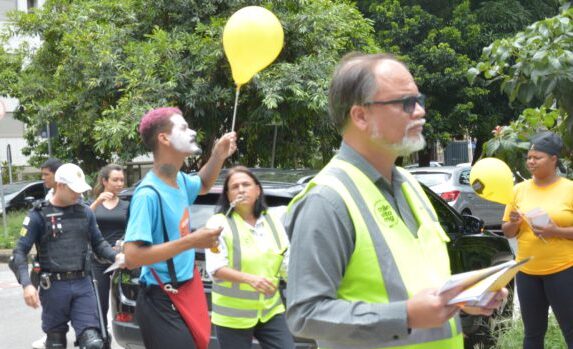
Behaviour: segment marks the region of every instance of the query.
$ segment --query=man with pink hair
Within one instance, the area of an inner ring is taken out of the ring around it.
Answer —
[[[222,229],[213,229],[201,228],[191,233],[189,227],[189,220],[187,207],[193,203],[197,195],[207,193],[214,183],[226,159],[236,151],[236,132],[225,133],[215,144],[210,158],[196,175],[188,175],[179,171],[188,156],[199,154],[201,150],[196,142],[196,132],[190,129],[179,108],[159,108],[150,111],[141,120],[139,130],[144,145],[153,152],[154,160],[153,169],[149,171],[135,191],[131,201],[130,214],[125,239],[126,264],[130,269],[143,266],[140,278],[142,287],[137,299],[136,317],[141,329],[145,347],[149,349],[158,348],[195,348],[192,336],[179,312],[175,311],[169,298],[152,274],[152,268],[164,284],[182,285],[192,280],[195,256],[195,248],[210,248],[216,246]]]

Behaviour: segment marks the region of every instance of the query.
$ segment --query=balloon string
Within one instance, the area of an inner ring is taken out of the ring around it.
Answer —
[[[235,101],[234,106],[232,123],[232,127],[231,131],[232,133],[235,129],[235,126],[237,110],[238,101],[240,90],[240,85],[238,85],[236,91]]]

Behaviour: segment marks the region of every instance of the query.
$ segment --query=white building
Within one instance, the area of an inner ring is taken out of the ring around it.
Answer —
[[[27,145],[23,137],[25,129],[25,125],[21,122],[13,118],[14,112],[18,106],[18,102],[15,98],[3,97],[0,96],[0,100],[4,105],[7,114],[0,120],[0,163],[8,160],[8,146],[10,147],[13,166],[21,166],[28,165],[28,158],[22,154],[21,149]],[[6,25],[8,21],[7,12],[16,10],[25,11],[26,12],[43,5],[46,0],[0,0],[0,26]],[[9,51],[12,48],[17,46],[22,39],[16,38],[4,48]]]

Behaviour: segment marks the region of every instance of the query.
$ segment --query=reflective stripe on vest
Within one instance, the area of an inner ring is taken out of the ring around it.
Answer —
[[[417,237],[413,235],[376,186],[362,171],[345,161],[333,159],[321,173],[314,178],[308,188],[292,201],[297,201],[315,185],[325,185],[336,191],[344,201],[355,229],[355,248],[338,289],[338,297],[351,301],[363,301],[373,303],[386,303],[406,300],[423,288],[438,287],[449,275],[449,262],[445,242],[448,238],[439,225],[434,211],[420,186],[410,174],[400,171],[407,180],[402,186],[405,197],[420,226]],[[463,346],[463,339],[460,332],[459,318],[455,317],[439,328],[425,330],[415,329],[406,339],[389,342],[378,341],[373,343],[351,343],[354,349],[370,348],[459,348]],[[336,349],[348,346],[326,341],[319,341],[319,347]],[[420,252],[434,262],[429,269],[427,261],[419,265],[411,265],[417,262]],[[424,274],[435,275],[429,277]]]
[[[249,310],[232,308],[213,304],[212,307],[212,311],[225,316],[240,318],[256,318],[258,314],[258,310]],[[266,316],[272,311],[274,307],[282,305],[282,301],[279,297],[270,309],[264,309],[262,312],[262,317]]]
[[[249,328],[255,326],[259,321],[266,322],[275,315],[284,312],[284,307],[278,291],[273,296],[267,296],[255,290],[250,285],[223,281],[214,281],[212,291],[212,322],[217,325],[233,328]],[[241,247],[241,241],[249,246],[245,239],[241,240],[241,229],[244,223],[238,214],[234,213],[231,217],[226,217],[225,221],[228,229],[233,234],[231,239],[225,239],[229,250],[230,263],[229,267],[241,271],[256,269],[261,269],[261,266],[245,265],[246,261]],[[276,273],[279,269],[282,262],[282,248],[286,245],[286,241],[281,240],[281,236],[287,237],[284,229],[280,235],[277,227],[282,228],[282,225],[278,225],[270,215],[264,214],[264,225],[272,233],[273,241],[278,248],[261,256],[268,267],[262,267],[268,275],[257,273],[255,274],[266,277],[271,280],[275,279]],[[245,237],[250,235],[251,231],[242,231]],[[237,220],[243,222],[239,227]],[[278,278],[274,284],[278,285]]]

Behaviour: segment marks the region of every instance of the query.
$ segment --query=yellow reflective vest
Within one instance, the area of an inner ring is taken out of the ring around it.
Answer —
[[[265,212],[263,213],[264,221],[264,227],[267,233],[264,237],[266,249],[262,250],[256,242],[248,224],[234,211],[231,217],[225,217],[222,213],[212,217],[224,228],[222,236],[228,249],[229,267],[236,270],[265,277],[277,286],[279,281],[278,276],[282,262],[285,249],[288,245],[286,233],[281,223]],[[274,316],[285,311],[279,292],[269,297],[257,291],[249,284],[214,280],[212,291],[212,323],[216,325],[231,328],[241,329],[254,327],[259,321],[264,323],[268,321]]]
[[[355,229],[355,246],[337,291],[338,298],[353,302],[386,303],[406,300],[423,289],[440,287],[450,276],[449,258],[446,243],[450,240],[440,225],[435,212],[422,188],[409,172],[399,167],[400,173],[407,179],[402,185],[401,189],[419,225],[417,235],[413,234],[373,182],[360,170],[348,162],[334,158],[291,203],[289,207],[306,195],[315,185],[329,186],[340,195],[346,206]],[[380,348],[443,349],[463,348],[463,340],[459,318],[455,316],[439,328],[425,329],[415,329],[404,339],[375,343],[357,343],[357,348],[372,349]],[[343,349],[335,342],[322,340],[318,343],[320,348]]]

